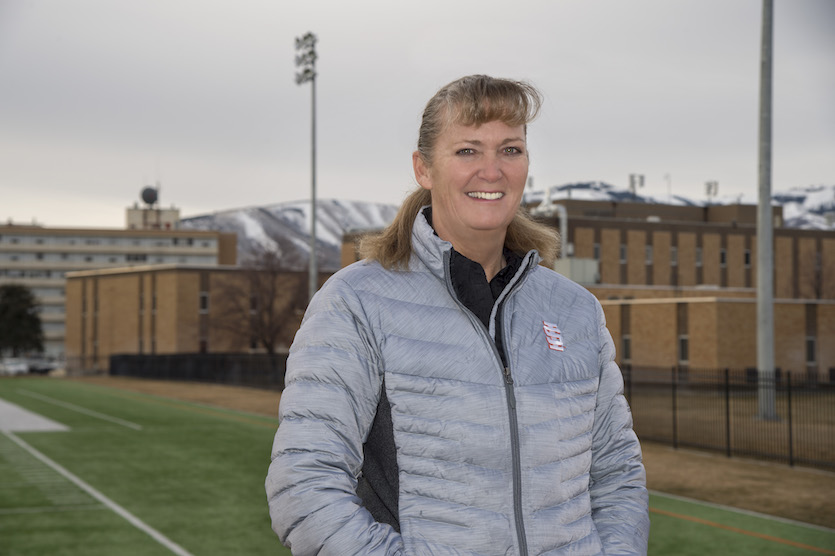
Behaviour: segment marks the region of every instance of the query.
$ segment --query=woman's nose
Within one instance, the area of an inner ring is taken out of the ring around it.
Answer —
[[[484,180],[490,182],[494,182],[500,179],[502,175],[500,164],[500,162],[496,156],[485,156],[482,161],[482,165],[480,169],[479,176]]]

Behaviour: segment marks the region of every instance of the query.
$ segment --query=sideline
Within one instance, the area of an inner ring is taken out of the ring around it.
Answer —
[[[178,556],[193,556],[193,555],[145,523],[125,509],[69,471],[19,438],[13,432],[1,431],[4,435],[35,457],[75,484],[94,498],[138,529],[149,535],[160,544]]]
[[[61,401],[54,398],[23,389],[18,389],[17,392],[24,395],[55,405],[59,406],[87,415],[127,427],[137,431],[142,430],[142,426],[135,423],[104,414],[70,403]]]
[[[717,509],[750,516],[766,520],[776,521],[790,525],[818,530],[826,533],[835,534],[835,529],[824,526],[772,515],[741,508],[696,499],[649,489],[648,493],[655,496],[666,498]]]
[[[830,550],[772,536],[718,523],[692,516],[680,514],[650,507],[649,512],[689,521],[757,538],[764,540],[828,555],[835,555],[835,551]]]

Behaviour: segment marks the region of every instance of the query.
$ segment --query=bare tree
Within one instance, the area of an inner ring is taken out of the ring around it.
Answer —
[[[213,302],[211,326],[237,337],[240,344],[262,347],[272,357],[280,345],[289,345],[299,325],[301,315],[307,302],[304,278],[300,273],[285,270],[282,266],[280,253],[276,248],[256,247],[251,250],[240,272],[227,275],[217,289],[217,297]]]

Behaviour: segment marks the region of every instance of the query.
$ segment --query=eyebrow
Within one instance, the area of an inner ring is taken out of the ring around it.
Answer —
[[[507,138],[503,140],[500,144],[500,146],[510,143],[519,141],[524,143],[524,139],[521,137],[510,137],[512,138]],[[477,145],[483,145],[483,141],[472,139],[462,139],[459,143],[467,143]]]

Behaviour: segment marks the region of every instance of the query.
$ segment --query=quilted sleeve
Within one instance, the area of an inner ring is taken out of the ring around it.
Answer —
[[[356,490],[363,457],[362,445],[374,418],[383,377],[377,350],[357,295],[344,281],[334,276],[314,297],[293,343],[287,363],[286,384],[279,407],[279,426],[275,437],[265,486],[273,529],[294,555],[342,556],[359,554],[377,556],[402,554],[402,538],[390,525],[377,523],[361,504]]]
[[[646,555],[649,531],[648,496],[646,488],[646,479],[639,442],[633,430],[631,413],[623,393],[623,379],[615,360],[615,348],[600,305],[595,299],[595,307],[598,314],[600,345],[599,359],[600,371],[600,382],[596,407],[593,431],[590,491],[593,519],[607,555]]]

